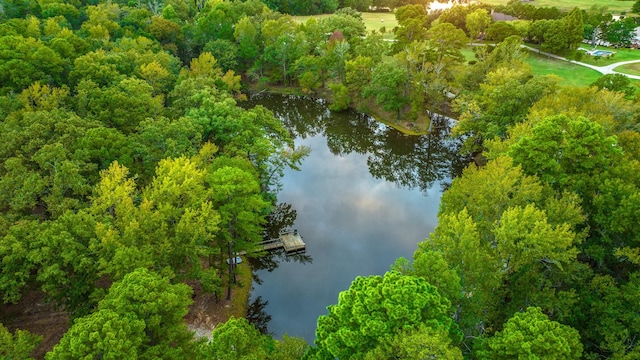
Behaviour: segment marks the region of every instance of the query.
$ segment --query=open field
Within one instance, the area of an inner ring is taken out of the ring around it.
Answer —
[[[375,30],[379,31],[381,28],[385,28],[385,38],[393,39],[393,34],[392,32],[393,28],[397,26],[397,22],[394,13],[391,12],[385,13],[376,12],[378,13],[361,13],[365,25],[368,32]],[[297,22],[302,23],[306,22],[310,18],[322,19],[331,16],[331,14],[320,14],[322,15],[300,16],[295,16],[293,17]]]
[[[530,53],[527,61],[532,68],[533,74],[538,75],[555,74],[562,78],[561,85],[578,86],[588,86],[602,76],[599,72],[582,66],[550,58],[533,53]]]
[[[611,11],[615,13],[619,13],[623,11],[630,12],[634,1],[629,0],[625,1],[617,0],[535,0],[529,3],[537,7],[549,7],[554,6],[562,10],[569,10],[575,7],[582,9],[588,9],[593,5],[606,6]],[[509,0],[481,0],[480,2],[492,5],[506,5]]]

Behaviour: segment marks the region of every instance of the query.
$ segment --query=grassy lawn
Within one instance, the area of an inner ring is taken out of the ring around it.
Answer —
[[[374,30],[378,31],[382,28],[385,28],[385,33],[384,38],[393,40],[394,36],[392,32],[393,28],[397,26],[397,22],[394,13],[368,13],[361,13],[367,32]],[[300,16],[293,16],[294,20],[302,24],[312,17],[318,20],[331,16],[331,14],[320,14],[322,15]]]
[[[530,52],[527,62],[531,67],[534,75],[538,75],[555,74],[562,78],[561,85],[572,86],[588,86],[601,76],[599,72],[585,67],[554,59],[543,56]],[[461,51],[467,61],[475,60],[473,52],[470,48],[465,48]]]
[[[476,60],[475,55],[470,47],[463,47],[465,48],[461,49],[461,52],[465,58],[465,62],[466,60],[467,62]]]
[[[575,7],[582,9],[588,9],[594,4],[602,6],[603,5],[607,7],[611,11],[615,13],[619,13],[623,11],[630,12],[634,1],[608,0],[536,0],[529,3],[537,7],[549,7],[554,6],[562,10],[569,10]],[[506,5],[509,0],[481,0],[482,3],[493,5]]]
[[[639,75],[640,77],[640,63],[632,63],[634,64],[629,64],[620,66],[615,68],[615,71],[627,74],[634,75]]]
[[[581,66],[558,60],[553,59],[531,53],[527,61],[530,65],[534,74],[539,75],[554,74],[559,76],[563,79],[560,84],[562,85],[579,86],[588,86],[602,76],[600,73],[594,70]]]
[[[393,28],[397,26],[397,22],[395,17],[395,13],[389,13],[362,13],[362,17],[364,22],[366,26],[367,31],[375,30],[379,30],[384,27],[386,30],[386,38],[389,34],[393,39],[393,34],[392,32]]]
[[[627,61],[632,60],[640,60],[640,50],[636,49],[621,48],[619,49],[609,48],[598,46],[597,49],[607,50],[615,52],[614,56],[606,58],[601,57],[600,59],[596,60],[591,56],[584,55],[580,61],[586,63],[598,66],[604,66],[619,62]],[[587,45],[581,47],[588,49],[592,49],[592,47]]]

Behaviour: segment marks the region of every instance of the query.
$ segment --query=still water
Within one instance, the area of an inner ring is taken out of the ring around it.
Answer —
[[[289,257],[275,254],[252,264],[257,269],[252,294],[254,320],[278,338],[285,334],[304,338],[308,343],[313,343],[317,317],[327,312],[326,307],[337,302],[339,292],[347,289],[356,276],[382,275],[398,257],[411,258],[418,242],[423,241],[437,224],[437,213],[442,190],[462,164],[456,158],[456,145],[446,140],[447,125],[430,136],[407,136],[364,115],[355,112],[331,113],[321,101],[281,95],[265,95],[251,100],[251,105],[260,104],[272,110],[294,134],[296,144],[311,147],[311,155],[304,160],[300,171],[286,171],[277,199],[282,203],[275,223],[289,225],[299,231],[307,245],[305,256]]]

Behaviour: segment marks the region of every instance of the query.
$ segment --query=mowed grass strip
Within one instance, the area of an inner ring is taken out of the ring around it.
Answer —
[[[590,8],[592,5],[605,6],[611,11],[615,13],[620,13],[624,11],[630,13],[634,2],[633,0],[621,1],[623,0],[536,0],[529,3],[537,7],[556,7],[561,10],[570,10],[576,7],[586,10]],[[480,2],[492,5],[506,5],[509,0],[483,0]]]

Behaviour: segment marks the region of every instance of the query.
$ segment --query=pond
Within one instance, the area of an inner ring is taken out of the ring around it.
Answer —
[[[306,253],[301,256],[286,257],[279,253],[251,262],[255,270],[250,317],[258,325],[278,338],[285,334],[304,338],[308,343],[313,343],[317,317],[327,313],[326,307],[337,302],[339,292],[347,289],[356,276],[383,275],[399,256],[410,259],[418,243],[426,238],[436,225],[439,202],[443,189],[464,164],[456,155],[457,145],[445,139],[449,128],[445,123],[429,136],[408,136],[365,115],[355,112],[331,113],[322,101],[282,95],[263,95],[250,101],[249,106],[259,104],[271,109],[295,136],[296,145],[305,145],[311,148],[311,155],[304,160],[300,171],[286,171],[278,197],[282,203],[273,221],[277,228],[288,225],[298,230],[307,245]]]

